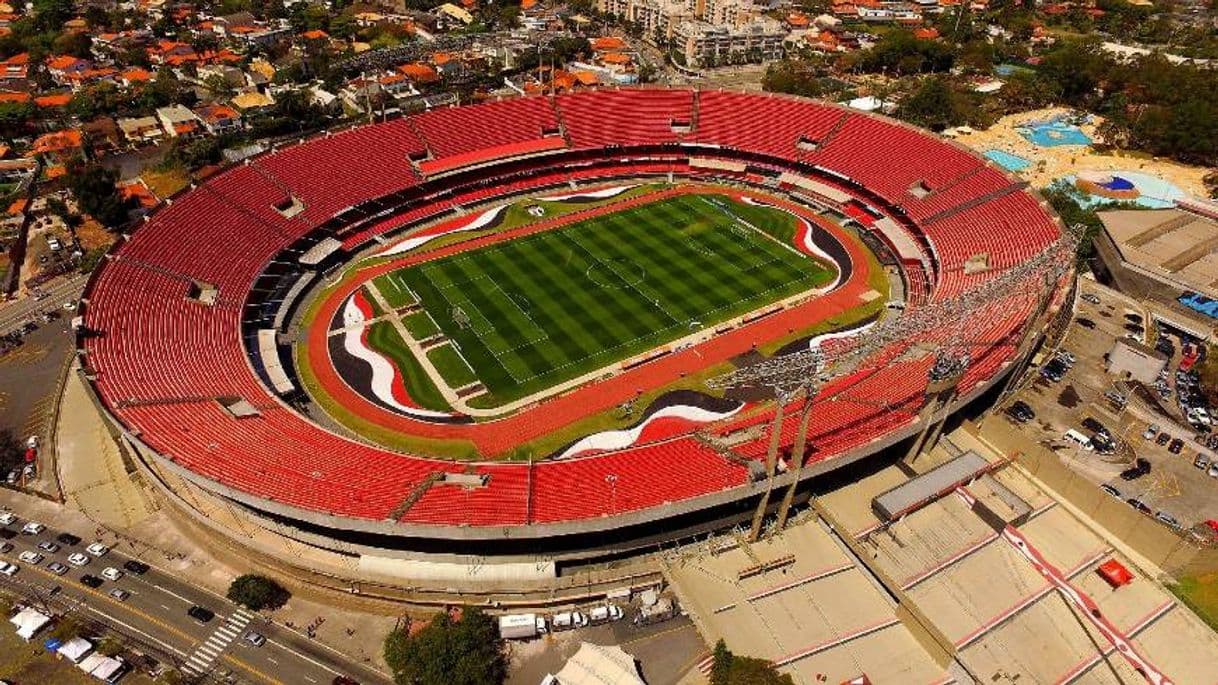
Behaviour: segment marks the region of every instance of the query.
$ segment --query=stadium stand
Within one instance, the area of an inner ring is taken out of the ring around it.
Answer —
[[[256,378],[242,341],[242,309],[262,271],[303,237],[368,204],[368,221],[353,230],[336,229],[345,250],[353,251],[377,236],[416,227],[461,207],[570,184],[659,175],[767,180],[767,174],[798,165],[800,175],[829,169],[815,180],[858,199],[850,203],[868,226],[876,220],[855,204],[877,205],[932,251],[930,269],[906,262],[911,304],[953,295],[1027,258],[1058,236],[1059,226],[1037,199],[973,155],[906,126],[831,105],[785,97],[715,91],[624,89],[449,107],[300,142],[219,173],[158,211],[94,274],[85,296],[82,360],[102,402],[123,427],[205,488],[221,489],[255,507],[265,501],[295,511],[382,522],[470,527],[592,521],[730,490],[749,483],[746,461],[765,457],[766,435],[737,446],[734,460],[687,435],[576,459],[532,463],[454,463],[401,454],[336,435],[289,409]],[[811,460],[828,460],[911,424],[920,410],[929,358],[872,368],[823,391],[814,410]],[[986,321],[966,346],[973,361],[961,387],[970,390],[993,378],[1014,353],[1012,339],[1024,321],[1015,314],[1008,320]],[[427,156],[488,162],[432,182],[415,169]],[[546,140],[561,140],[560,156],[510,160],[503,150],[528,150]],[[716,429],[726,433],[771,421],[764,412]],[[721,170],[688,165],[693,154],[732,161]],[[232,398],[246,401],[256,412],[239,418],[224,407]],[[797,413],[792,411],[781,427],[783,445],[793,440]],[[443,474],[462,474],[481,483],[450,483]],[[289,217],[284,206],[300,202],[304,210]],[[986,254],[983,270],[965,266]],[[214,291],[214,303],[203,302],[199,291]],[[726,167],[750,164],[743,177]]]

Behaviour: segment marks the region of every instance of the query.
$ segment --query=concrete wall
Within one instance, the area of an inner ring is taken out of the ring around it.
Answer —
[[[1130,507],[1126,502],[1106,494],[1092,481],[1069,468],[1050,450],[1032,441],[1007,422],[992,417],[978,426],[972,423],[970,430],[1014,460],[1053,491],[1056,496],[1067,501],[1167,573],[1178,577],[1218,569],[1218,548],[1202,545]]]

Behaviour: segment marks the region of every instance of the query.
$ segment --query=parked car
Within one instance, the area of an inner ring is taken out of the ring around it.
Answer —
[[[202,624],[205,624],[209,622],[215,617],[215,613],[208,609],[198,605],[192,605],[187,611],[187,615],[196,621]]]
[[[103,583],[102,579],[92,575],[86,574],[81,576],[80,581],[83,585],[93,589],[100,587]]]
[[[22,529],[22,533],[26,535],[35,535],[39,534],[45,530],[45,526],[43,524],[33,521],[29,521]]]
[[[1088,416],[1082,420],[1081,425],[1085,428],[1099,434],[1110,436],[1110,433],[1105,426],[1093,417]]]
[[[67,546],[75,546],[81,542],[81,538],[70,533],[65,532],[57,536],[56,540],[60,543]]]
[[[1142,437],[1147,440],[1153,439],[1157,435],[1160,430],[1160,426],[1157,424],[1150,424],[1147,428],[1142,434]]]
[[[47,570],[48,570],[57,575],[62,575],[66,573],[69,569],[69,567],[61,563],[56,561],[48,565]]]
[[[1017,400],[1007,408],[1005,413],[1011,418],[1019,422],[1024,423],[1035,418],[1036,415],[1033,409],[1025,402],[1021,400]]]
[[[45,552],[50,553],[54,553],[58,551],[59,547],[56,543],[49,541],[43,541],[38,543],[37,547]]]
[[[1096,295],[1089,293],[1085,293],[1080,296],[1083,300],[1096,305],[1100,304],[1100,299]]]
[[[1123,480],[1132,481],[1151,472],[1151,466],[1150,462],[1142,458],[1137,458],[1135,464],[1121,473],[1120,476]]]
[[[9,525],[16,522],[18,520],[16,515],[10,511],[4,511],[0,513],[0,525]]]
[[[20,569],[16,564],[13,564],[4,562],[0,562],[0,574],[2,574],[10,577],[15,576]]]
[[[1088,329],[1096,329],[1096,323],[1092,320],[1088,318],[1078,318],[1076,321],[1077,324],[1082,327]]]
[[[1173,528],[1180,528],[1180,523],[1175,517],[1163,511],[1160,511],[1155,514],[1155,518],[1161,522]]]
[[[110,597],[120,602],[125,602],[130,596],[130,592],[120,588],[116,588],[109,593]]]
[[[30,550],[21,553],[18,558],[23,562],[36,565],[40,563],[44,559],[43,555]]]
[[[1101,484],[1100,489],[1111,496],[1118,498],[1121,498],[1122,496],[1119,490],[1112,486],[1107,484]]]
[[[1168,444],[1172,437],[1167,432],[1162,432],[1156,437],[1155,441],[1158,446],[1163,446]]]
[[[1210,477],[1214,478],[1218,478],[1218,463],[1212,463],[1209,468],[1207,472]]]
[[[1173,454],[1180,454],[1183,448],[1184,444],[1183,440],[1179,438],[1174,438],[1176,439],[1171,440],[1168,451]]]
[[[5,541],[0,543],[0,553],[5,554],[11,552],[14,548],[13,543]]]
[[[266,637],[263,635],[255,631],[248,631],[243,637],[244,641],[256,647],[262,647],[266,642]]]
[[[99,542],[91,544],[85,549],[89,554],[95,557],[101,557],[108,553],[109,549],[107,546]]]
[[[150,569],[149,565],[140,561],[132,559],[125,562],[123,566],[125,570],[136,575],[142,575]]]
[[[74,566],[81,567],[89,564],[91,560],[90,557],[82,553],[77,552],[68,556],[68,562]]]
[[[1151,514],[1152,510],[1145,504],[1136,498],[1130,498],[1126,501],[1130,506],[1145,514]]]
[[[102,576],[108,580],[115,581],[119,580],[124,575],[122,571],[113,567],[106,567],[102,572]]]
[[[1210,462],[1207,456],[1198,452],[1192,464],[1197,468],[1201,469],[1205,469],[1209,466]]]

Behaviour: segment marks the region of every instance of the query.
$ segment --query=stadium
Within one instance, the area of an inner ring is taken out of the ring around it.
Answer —
[[[638,88],[523,97],[428,111],[293,142],[235,164],[179,194],[120,242],[89,280],[78,322],[78,359],[100,408],[165,500],[194,515],[221,507],[268,535],[353,558],[434,558],[511,564],[545,559],[533,577],[560,575],[554,565],[618,558],[733,525],[785,519],[813,480],[878,453],[917,453],[954,413],[992,396],[1021,371],[1072,285],[1072,251],[1063,226],[1038,196],[980,156],[893,120],[806,99],[741,92]]]

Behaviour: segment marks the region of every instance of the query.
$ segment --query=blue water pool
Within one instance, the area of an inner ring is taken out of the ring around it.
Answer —
[[[984,151],[984,156],[994,162],[1008,171],[1017,172],[1023,171],[1032,165],[1032,161],[1002,150],[994,149]]]
[[[1043,147],[1049,147],[1069,145],[1078,145],[1083,146],[1090,145],[1092,141],[1078,126],[1059,119],[1052,119],[1047,121],[1031,122],[1018,129],[1020,135],[1033,144]]]
[[[1183,190],[1168,181],[1149,174],[1133,171],[1114,171],[1110,174],[1111,180],[1099,184],[1107,188],[1120,190],[1135,189],[1140,196],[1130,201],[1141,207],[1156,209],[1170,208],[1175,206],[1175,201],[1188,196]],[[1092,206],[1112,201],[1111,199],[1080,192],[1082,203],[1086,206]],[[1060,179],[1071,187],[1075,187],[1076,175],[1069,175]]]

